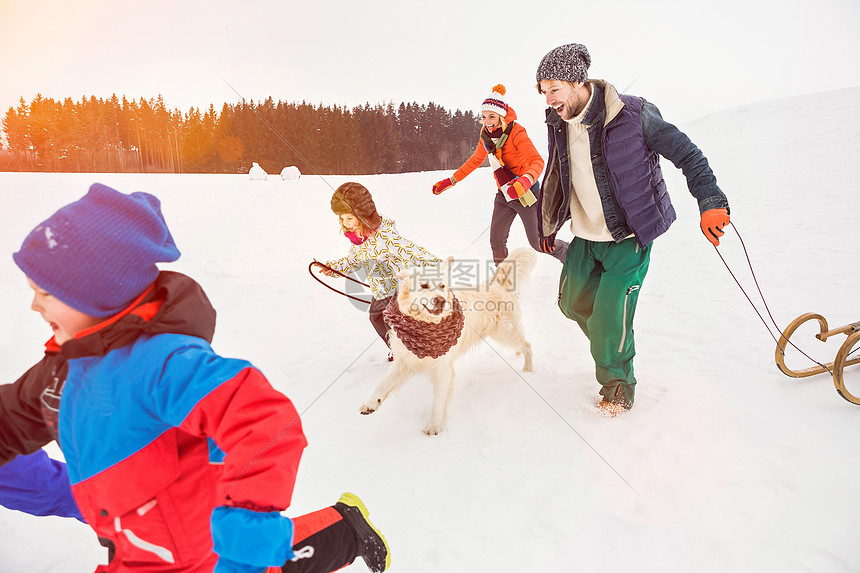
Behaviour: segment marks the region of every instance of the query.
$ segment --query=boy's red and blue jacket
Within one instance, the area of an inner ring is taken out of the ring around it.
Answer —
[[[181,274],[163,271],[152,286],[124,312],[58,347],[49,345],[44,358],[14,383],[0,387],[0,465],[57,438],[66,459],[74,497],[85,519],[101,537],[111,539],[117,550],[112,562],[96,571],[211,572],[221,555],[217,570],[257,570],[285,563],[291,556],[291,521],[278,513],[289,506],[301,453],[307,444],[297,412],[288,398],[271,387],[261,372],[245,361],[220,357],[210,346],[215,326],[215,312],[198,283]]]

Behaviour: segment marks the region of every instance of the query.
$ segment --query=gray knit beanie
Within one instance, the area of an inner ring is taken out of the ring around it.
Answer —
[[[591,57],[585,45],[573,43],[555,48],[545,55],[538,67],[535,78],[538,83],[542,80],[556,80],[574,82],[586,82],[588,78],[587,71],[591,63]]]

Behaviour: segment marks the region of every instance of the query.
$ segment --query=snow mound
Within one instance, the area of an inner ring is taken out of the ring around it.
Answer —
[[[301,173],[299,169],[295,166],[288,166],[282,170],[280,175],[282,180],[297,180],[301,177]]]
[[[267,172],[254,161],[249,172],[249,176],[252,181],[267,181]]]

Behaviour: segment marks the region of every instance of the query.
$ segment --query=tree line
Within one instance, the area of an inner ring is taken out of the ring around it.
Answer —
[[[364,105],[351,108],[275,101],[270,97],[259,104],[254,101],[223,105],[219,113],[212,104],[205,112],[193,107],[187,113],[168,108],[162,98],[130,100],[125,97],[65,99],[61,102],[38,95],[28,104],[22,97],[17,107],[10,107],[1,121],[5,144],[0,138],[0,171],[212,173],[247,173],[254,161],[270,173],[279,173],[284,166],[296,165],[302,173],[355,175],[455,169],[470,155],[478,139],[480,119],[470,111],[453,113],[433,103],[422,105],[415,103]]]

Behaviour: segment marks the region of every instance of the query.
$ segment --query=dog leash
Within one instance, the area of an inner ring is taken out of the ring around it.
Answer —
[[[313,273],[313,267],[317,266],[327,270],[344,278],[367,288],[369,288],[369,285],[351,277],[315,260],[310,263],[308,268],[309,272],[314,279],[327,288],[337,293],[353,300],[367,304],[371,304],[371,301],[356,297],[339,290],[327,284]]]

